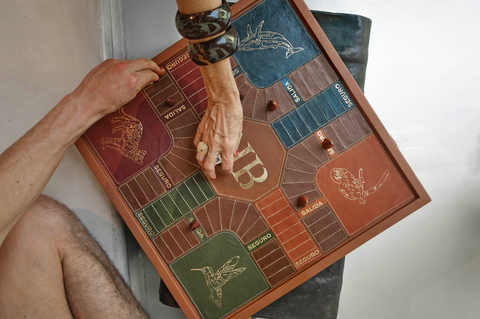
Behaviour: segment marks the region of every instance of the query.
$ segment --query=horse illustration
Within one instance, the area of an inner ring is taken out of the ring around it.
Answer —
[[[130,159],[139,165],[143,165],[143,159],[147,152],[147,151],[138,149],[139,143],[143,133],[143,125],[139,120],[128,114],[124,110],[123,105],[118,111],[121,116],[112,118],[111,123],[120,123],[120,125],[116,126],[112,129],[112,135],[120,131],[121,133],[121,137],[102,137],[101,139],[102,149],[111,148],[117,150],[124,156]]]

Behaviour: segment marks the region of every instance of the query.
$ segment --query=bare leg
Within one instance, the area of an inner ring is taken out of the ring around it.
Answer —
[[[0,318],[84,318],[149,318],[143,310],[111,262],[100,247],[86,232],[80,220],[63,205],[46,196],[41,195],[14,227],[0,248]]]

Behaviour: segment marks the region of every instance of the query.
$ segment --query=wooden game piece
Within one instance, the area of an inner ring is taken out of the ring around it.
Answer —
[[[309,202],[309,200],[307,196],[305,195],[303,195],[298,198],[298,204],[303,207],[307,206]]]
[[[197,153],[201,155],[206,155],[208,152],[208,147],[205,143],[200,141],[197,146]]]
[[[167,98],[166,100],[166,104],[169,106],[174,106],[176,103],[175,99],[171,98]]]
[[[270,100],[268,103],[268,108],[270,111],[274,111],[278,108],[278,104],[277,101],[273,100]]]
[[[333,141],[331,139],[327,138],[326,137],[322,143],[322,147],[326,150],[331,149],[333,146]]]
[[[193,231],[194,230],[200,227],[200,223],[196,220],[194,220],[190,223],[190,227]]]
[[[165,75],[165,68],[163,66],[159,66],[160,68],[160,73],[158,75],[161,77]]]

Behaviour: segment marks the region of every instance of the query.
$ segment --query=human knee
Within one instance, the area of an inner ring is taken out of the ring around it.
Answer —
[[[38,231],[48,236],[61,236],[73,233],[85,231],[83,224],[80,221],[68,207],[52,198],[45,195],[40,195],[34,203],[30,207],[19,221],[22,225],[23,228],[27,227],[29,232],[34,231],[38,233]]]

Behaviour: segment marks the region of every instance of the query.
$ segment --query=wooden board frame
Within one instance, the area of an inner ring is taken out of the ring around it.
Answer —
[[[230,314],[227,318],[239,319],[248,317],[296,287],[347,254],[429,202],[430,198],[372,108],[306,5],[302,0],[289,0],[292,6],[324,55],[337,73],[351,97],[375,134],[395,166],[413,193],[415,198],[384,218],[380,218],[375,224],[359,234],[353,235],[353,239],[341,244],[333,251],[318,261],[306,267],[274,288],[261,295],[242,307]],[[174,296],[176,300],[188,318],[202,318],[176,278],[135,217],[130,211],[128,205],[118,191],[116,184],[90,144],[83,135],[75,144],[105,191],[112,201],[131,231]],[[187,45],[187,40],[182,39],[152,59],[158,64],[162,64],[172,57],[184,50]],[[230,7],[234,17],[239,15],[253,7],[262,0],[242,0]]]

